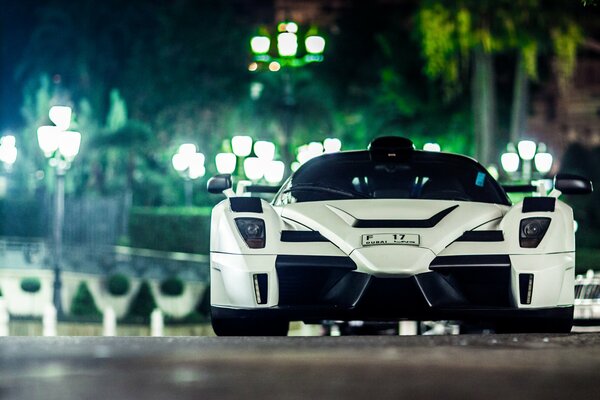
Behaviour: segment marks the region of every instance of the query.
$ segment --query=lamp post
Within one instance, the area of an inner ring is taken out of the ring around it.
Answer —
[[[72,111],[70,107],[62,106],[55,106],[50,109],[49,114],[50,120],[56,125],[42,126],[37,129],[38,144],[48,161],[50,167],[54,169],[56,178],[55,187],[55,197],[53,227],[54,257],[54,280],[53,303],[59,318],[63,315],[61,295],[62,282],[61,278],[62,258],[62,236],[64,221],[64,202],[65,198],[64,187],[65,174],[79,151],[81,140],[81,133],[73,131],[68,131],[71,121]]]
[[[317,33],[315,27],[302,32],[296,22],[286,21],[278,24],[276,36],[271,36],[266,29],[262,29],[259,35],[253,37],[250,41],[253,59],[248,68],[251,71],[267,70],[276,73],[282,70],[283,88],[283,99],[284,111],[282,122],[284,135],[280,143],[282,159],[287,166],[292,162],[292,155],[289,147],[291,142],[293,128],[292,111],[296,103],[294,86],[290,69],[302,67],[308,64],[322,62],[326,43],[325,39]],[[299,46],[299,39],[303,39],[303,46]]]
[[[205,175],[205,157],[203,153],[197,152],[196,146],[191,143],[186,143],[179,146],[178,151],[172,158],[172,164],[174,168],[184,180],[185,202],[187,207],[192,207],[193,191],[193,181]]]
[[[552,169],[553,157],[547,150],[545,144],[536,142],[529,140],[521,140],[516,146],[510,142],[507,147],[507,151],[501,155],[501,164],[504,171],[513,177],[517,174],[521,165],[520,180],[530,183],[534,172],[536,171],[543,175],[547,174]]]
[[[261,140],[254,142],[250,136],[234,136],[231,140],[231,147],[234,153],[220,153],[216,155],[215,160],[217,171],[222,174],[235,174],[239,178],[239,182],[243,182],[242,186],[246,186],[252,183],[263,179],[270,184],[275,184],[281,182],[285,173],[285,163],[275,159],[276,147],[273,142]],[[244,176],[248,181],[243,181]]]

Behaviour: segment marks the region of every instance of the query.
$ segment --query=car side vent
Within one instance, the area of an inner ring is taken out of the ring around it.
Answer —
[[[519,276],[519,282],[520,304],[531,304],[532,298],[533,289],[534,275],[529,273],[520,273]]]

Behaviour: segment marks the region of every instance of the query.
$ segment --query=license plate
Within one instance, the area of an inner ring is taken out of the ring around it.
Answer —
[[[420,243],[420,236],[417,234],[367,234],[362,236],[362,246],[383,245],[390,245],[394,244],[403,245],[413,245],[418,246]]]

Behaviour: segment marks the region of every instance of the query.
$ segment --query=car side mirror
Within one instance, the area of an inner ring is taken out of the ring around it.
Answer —
[[[212,177],[208,180],[207,187],[208,192],[215,194],[220,194],[224,191],[231,188],[232,186],[231,174],[220,174]]]
[[[554,187],[558,190],[564,194],[570,195],[579,194],[588,194],[592,193],[593,189],[592,182],[588,179],[577,175],[571,174],[566,174],[562,173],[556,175],[554,179]]]

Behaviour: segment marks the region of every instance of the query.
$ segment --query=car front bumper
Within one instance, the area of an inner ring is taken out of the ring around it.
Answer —
[[[510,269],[475,270],[471,268],[463,274],[456,270],[451,274],[439,272],[430,272],[402,278],[381,278],[353,271],[338,271],[331,269],[300,274],[289,273],[279,274],[279,304],[273,307],[251,308],[240,308],[212,306],[212,314],[218,318],[258,318],[296,320],[311,322],[323,320],[370,320],[379,321],[408,319],[415,320],[462,320],[481,321],[509,319],[571,319],[573,315],[573,306],[540,308],[518,308],[512,294]]]

